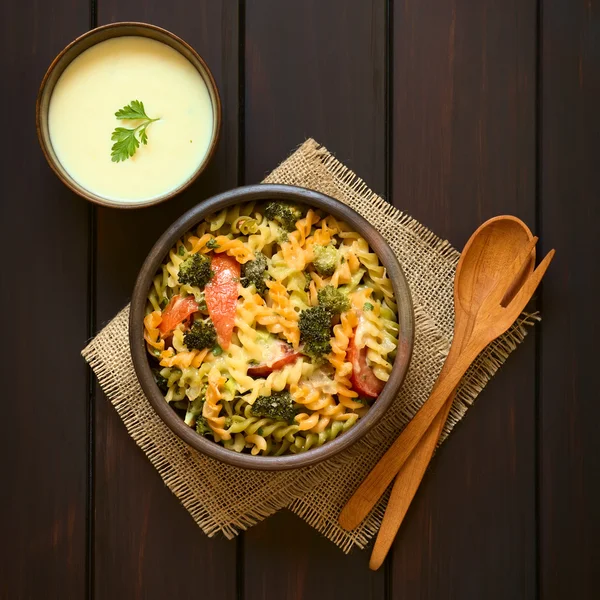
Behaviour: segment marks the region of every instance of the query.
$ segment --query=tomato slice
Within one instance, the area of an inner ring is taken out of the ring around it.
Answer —
[[[265,377],[274,371],[281,369],[286,365],[294,362],[302,355],[298,352],[295,352],[290,345],[284,342],[277,342],[273,356],[263,363],[249,367],[247,373],[253,377]]]
[[[371,398],[377,398],[385,386],[384,382],[378,379],[369,365],[367,361],[367,353],[368,349],[366,346],[361,349],[357,348],[355,344],[355,337],[353,337],[350,342],[347,353],[347,359],[352,365],[353,371],[350,379],[353,389],[361,395]]]
[[[174,295],[169,303],[162,312],[162,320],[158,327],[163,338],[173,331],[178,325],[199,309],[198,305],[193,296],[182,297],[179,295]]]
[[[214,274],[211,280],[205,287],[205,298],[209,315],[215,328],[219,345],[224,349],[228,348],[230,344],[233,330],[238,296],[238,288],[241,268],[236,259],[224,254],[213,254],[211,261],[211,268]]]

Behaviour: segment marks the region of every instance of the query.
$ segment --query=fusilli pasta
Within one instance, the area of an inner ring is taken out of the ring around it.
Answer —
[[[144,320],[144,337],[158,384],[166,399],[187,424],[231,451],[273,456],[308,451],[336,438],[354,425],[378,396],[389,377],[398,345],[398,318],[392,283],[379,259],[362,236],[340,220],[315,210],[279,203],[250,203],[227,208],[210,216],[176,242],[153,279]],[[227,347],[221,332],[227,327],[231,341]],[[207,285],[217,272],[219,284]]]

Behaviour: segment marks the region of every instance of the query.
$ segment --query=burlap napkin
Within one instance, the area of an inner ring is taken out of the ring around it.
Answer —
[[[310,468],[276,473],[243,470],[228,466],[196,452],[181,441],[157,416],[143,393],[134,373],[128,345],[128,307],[122,310],[82,352],[94,371],[102,388],[122,419],[129,433],[146,454],[168,486],[208,536],[221,532],[229,538],[286,506],[348,553],[354,545],[363,548],[379,527],[387,499],[383,498],[367,519],[356,530],[348,532],[338,526],[337,519],[341,507],[378,459],[427,398],[444,361],[453,333],[453,278],[459,254],[448,242],[441,240],[422,225],[393,207],[367,188],[366,184],[314,140],[310,139],[266,178],[265,182],[297,185],[320,191],[346,203],[375,225],[389,243],[403,267],[413,294],[416,322],[414,353],[409,371],[401,391],[383,420],[368,436],[342,455]],[[511,351],[522,341],[532,320],[525,315],[507,334],[487,348],[463,379],[442,437],[443,441]]]

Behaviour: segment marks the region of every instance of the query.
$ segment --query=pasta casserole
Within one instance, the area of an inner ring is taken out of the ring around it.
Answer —
[[[208,217],[177,241],[154,277],[148,298],[143,332],[157,383],[169,405],[179,413],[187,425],[232,451],[274,456],[305,451],[331,441],[354,425],[377,399],[390,375],[398,344],[398,315],[391,280],[364,238],[343,222],[312,208],[280,202],[249,203],[232,206]]]

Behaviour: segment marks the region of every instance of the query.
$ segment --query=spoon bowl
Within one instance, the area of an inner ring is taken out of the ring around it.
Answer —
[[[455,338],[458,331],[463,332],[462,339],[467,340],[472,330],[472,323],[479,312],[486,299],[504,285],[506,297],[511,298],[523,283],[524,279],[533,269],[535,262],[535,248],[530,245],[535,238],[525,223],[515,216],[497,216],[487,221],[476,230],[465,245],[456,270],[454,290],[455,316]]]

